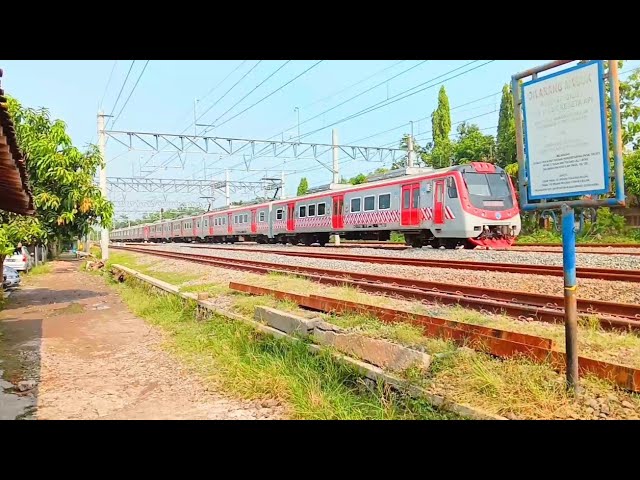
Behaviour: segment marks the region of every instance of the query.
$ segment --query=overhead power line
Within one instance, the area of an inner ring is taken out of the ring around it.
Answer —
[[[206,110],[195,119],[194,123],[205,115],[222,100],[240,83],[263,61],[261,60],[257,62],[235,83],[215,102]]]
[[[113,74],[117,63],[117,60],[115,60],[112,67],[102,96],[99,105],[99,109],[101,109],[105,97],[112,79]]]
[[[245,99],[252,93],[276,74],[289,63],[292,61],[288,60],[268,76],[264,80],[258,84],[250,91],[231,107],[211,123],[214,125],[225,115],[239,104]]]
[[[147,67],[150,61],[151,60],[147,60],[133,87],[128,96],[124,104],[112,123],[112,128],[114,127],[117,121],[120,117],[120,116],[126,107],[135,90]]]
[[[418,87],[417,86],[400,93],[392,97],[388,100],[384,101],[364,109],[356,113],[341,119],[326,126],[301,135],[300,139],[339,124],[356,118],[410,97],[441,84],[449,80],[459,77],[493,62],[495,60],[491,60],[482,64],[459,73],[434,84],[407,94],[403,96],[399,96]],[[428,81],[421,84],[422,85],[433,82],[435,80],[441,78],[476,62],[474,61],[435,77]]]
[[[397,74],[355,96],[350,98],[343,102],[333,107],[318,114],[311,118],[304,121],[300,125],[304,124],[320,116],[324,115],[330,111],[335,109],[344,104],[384,84],[405,73],[428,61],[429,60],[425,60],[420,62],[412,67]],[[268,139],[273,139],[298,126],[300,126],[297,124],[282,131],[272,136]],[[354,86],[365,81],[383,71],[387,70],[392,67],[387,68],[382,70],[351,86]],[[401,62],[398,62],[392,66],[394,66]],[[330,98],[330,96],[324,98]],[[345,91],[346,89],[341,90]]]
[[[360,84],[365,82],[370,79],[396,66],[401,63],[405,62],[407,60],[402,60],[397,62],[390,66],[384,68],[363,79],[356,82],[340,90],[320,99],[319,99],[299,108],[302,110],[306,109],[323,101],[334,97]]]
[[[243,80],[263,61],[261,60],[255,64],[237,81],[217,100],[206,110],[194,119],[192,123],[184,129],[182,133],[183,133],[191,127],[197,125],[197,121],[205,115],[223,99]],[[172,155],[157,168],[162,168],[168,165],[178,155]],[[157,170],[157,169],[149,173],[149,174]],[[200,133],[203,134],[203,132]]]
[[[294,81],[301,77],[324,61],[320,60],[308,68],[298,75],[276,89],[253,104],[232,117],[228,119],[219,125],[216,125],[217,128],[231,121],[262,102],[284,88]],[[214,126],[210,126],[204,130],[203,134],[208,132]]]
[[[309,118],[302,122],[283,131],[286,131],[297,126],[305,124],[340,107],[341,106],[354,100],[371,91],[406,73],[427,62],[429,60],[424,60],[397,74],[357,94],[334,106],[314,116]]]
[[[113,115],[113,111],[114,112],[119,100],[121,96],[128,79],[134,65],[136,61],[134,60],[133,60],[130,66],[126,76],[120,90],[118,94],[115,102],[111,110],[111,114]],[[112,116],[107,119],[107,121],[105,127],[113,117]]]

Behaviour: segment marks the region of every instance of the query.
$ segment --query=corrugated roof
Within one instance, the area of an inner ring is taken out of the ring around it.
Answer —
[[[11,212],[24,215],[33,215],[35,211],[33,204],[33,197],[29,182],[24,156],[18,145],[14,124],[9,114],[7,100],[1,87],[0,90],[0,209]],[[0,68],[0,79],[3,73]]]

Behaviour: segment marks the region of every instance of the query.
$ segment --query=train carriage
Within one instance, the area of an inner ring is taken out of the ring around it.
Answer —
[[[520,231],[520,217],[513,184],[502,168],[481,161],[437,170],[415,169],[396,170],[360,185],[335,185],[295,198],[222,209],[197,216],[161,222],[152,230],[147,226],[142,228],[120,229],[114,238],[127,240],[231,242],[250,239],[260,242],[283,242],[311,244],[317,242],[324,246],[331,234],[339,234],[347,239],[388,240],[392,231],[403,232],[407,243],[417,247],[425,245],[450,248],[462,245],[472,248],[476,246],[503,247],[510,246]]]

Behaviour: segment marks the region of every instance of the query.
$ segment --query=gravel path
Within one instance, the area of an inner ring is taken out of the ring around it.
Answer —
[[[269,253],[198,248],[188,248],[180,245],[170,244],[151,248],[173,251],[180,251],[227,258],[268,262],[275,264],[304,266],[372,274],[395,276],[457,284],[470,284],[481,287],[549,294],[561,296],[564,290],[561,277],[537,275],[506,273],[397,265],[374,264],[361,262],[284,256]],[[616,282],[578,278],[578,298],[640,304],[640,289],[637,284],[628,282]],[[470,254],[474,251],[440,251],[432,250],[429,254],[441,255],[456,258],[456,254]],[[414,251],[411,256],[427,256],[422,252],[430,252],[424,248],[421,252]],[[401,256],[401,252],[385,252],[392,253]],[[528,263],[533,263],[529,254]],[[497,254],[503,252],[483,252]],[[200,274],[203,266],[198,266]],[[601,257],[611,259],[610,255]],[[357,249],[362,250],[372,251],[368,249]],[[499,259],[504,262],[505,258]]]
[[[249,402],[231,398],[203,383],[201,379],[164,350],[163,345],[166,339],[162,332],[131,313],[114,292],[108,288],[103,280],[78,271],[78,262],[53,262],[54,272],[35,278],[14,294],[0,317],[3,336],[3,368],[15,359],[22,359],[20,367],[6,372],[0,391],[16,396],[21,381],[33,382],[30,388],[20,394],[36,406],[32,418],[43,419],[282,419],[284,409],[272,400]],[[0,418],[4,404],[0,401]],[[15,416],[13,407],[9,414]]]

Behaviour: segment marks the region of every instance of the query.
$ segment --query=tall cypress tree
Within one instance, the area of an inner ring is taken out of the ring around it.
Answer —
[[[451,130],[451,121],[449,100],[443,85],[438,93],[438,104],[436,109],[432,114],[432,123],[433,145],[431,156],[432,165],[436,168],[446,167],[450,164],[453,152],[452,143],[449,137]]]
[[[297,191],[297,196],[305,195],[309,189],[308,182],[306,178],[307,177],[302,177],[299,184]]]
[[[517,162],[516,149],[516,138],[515,131],[514,110],[512,93],[509,85],[505,84],[503,88],[499,116],[499,120],[497,129],[496,148],[496,163],[503,168],[512,163]]]

